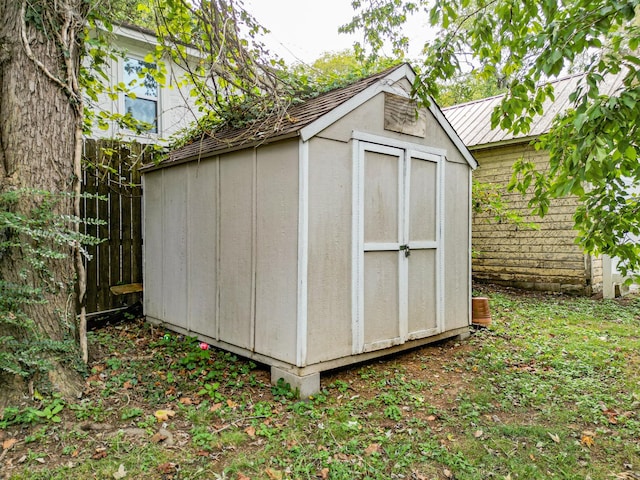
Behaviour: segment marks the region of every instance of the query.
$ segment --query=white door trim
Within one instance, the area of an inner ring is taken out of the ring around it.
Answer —
[[[354,133],[352,144],[353,172],[352,183],[352,214],[353,218],[352,239],[352,353],[356,354],[390,346],[409,340],[443,332],[444,259],[443,226],[444,202],[444,190],[443,186],[445,158],[443,150],[402,142],[374,135]],[[398,250],[399,262],[399,303],[398,307],[399,329],[399,338],[382,339],[365,345],[364,304],[364,252],[369,251],[387,251]],[[398,157],[398,206],[398,242],[364,242],[364,160],[366,151],[391,155]],[[409,290],[408,260],[400,246],[408,243],[412,249],[436,249],[436,327],[417,332],[408,332]],[[420,241],[409,242],[411,160],[413,158],[436,163],[436,240]]]
[[[352,354],[358,354],[368,349],[364,342],[364,251],[382,251],[397,250],[399,257],[404,254],[400,249],[401,241],[403,237],[404,221],[402,209],[404,204],[403,192],[404,188],[404,178],[405,150],[394,147],[355,140],[353,144],[353,184],[352,213],[353,217],[352,268],[353,275],[352,308]],[[397,229],[398,242],[364,242],[364,163],[365,151],[385,154],[398,157],[398,224]],[[400,337],[392,340],[394,344],[401,343],[403,324],[406,331],[406,310],[403,318],[402,308],[403,288],[406,288],[406,281],[402,284],[402,279],[407,277],[402,275],[406,262],[400,261],[398,274],[400,281],[399,289],[400,301],[399,309],[400,327]],[[383,340],[386,344],[389,340]]]
[[[428,152],[419,150],[412,149],[407,152],[407,161],[410,165],[410,160],[413,158],[432,162],[436,164],[436,237],[435,241],[408,241],[410,249],[436,249],[436,283],[435,287],[436,291],[436,327],[416,332],[411,332],[409,339],[421,338],[440,333],[444,330],[444,267],[443,217],[444,213],[444,173],[445,157]]]

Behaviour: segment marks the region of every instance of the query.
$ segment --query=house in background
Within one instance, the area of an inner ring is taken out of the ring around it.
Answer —
[[[528,135],[514,135],[497,128],[491,129],[491,114],[503,97],[498,96],[453,106],[442,110],[444,114],[478,161],[479,167],[474,176],[477,181],[503,186],[502,193],[510,208],[518,212],[528,221],[537,223],[541,227],[537,230],[519,228],[511,224],[497,224],[486,214],[474,215],[472,246],[477,253],[473,260],[473,276],[476,281],[495,283],[529,289],[589,295],[602,291],[605,296],[613,296],[614,284],[620,281],[616,276],[615,263],[608,258],[597,258],[587,254],[576,243],[573,216],[578,205],[578,198],[568,197],[552,200],[548,213],[543,219],[530,215],[527,205],[529,198],[505,190],[510,180],[514,162],[521,158],[532,162],[542,171],[549,164],[549,153],[533,149],[532,142],[549,131],[554,117],[570,106],[569,96],[576,88],[582,77],[578,75],[554,81],[555,100],[546,102],[543,115],[535,117]],[[617,78],[611,78],[602,90],[611,93],[617,83]]]
[[[169,137],[187,127],[200,116],[196,109],[188,86],[181,85],[186,73],[184,69],[169,59],[165,60],[167,72],[165,85],[160,86],[150,75],[140,78],[138,74],[145,69],[153,69],[157,66],[144,60],[146,56],[154,52],[157,44],[154,32],[143,28],[131,25],[115,24],[112,31],[114,48],[123,53],[116,59],[110,59],[107,73],[111,85],[129,84],[134,95],[128,95],[122,92],[115,99],[106,94],[100,95],[98,104],[93,107],[98,111],[104,111],[122,114],[130,113],[134,118],[148,124],[152,127],[147,131],[140,133],[121,127],[112,122],[107,130],[102,130],[96,127],[92,133],[92,138],[100,138],[117,139],[142,143],[165,144]],[[198,51],[187,48],[187,53],[193,61],[197,61]]]

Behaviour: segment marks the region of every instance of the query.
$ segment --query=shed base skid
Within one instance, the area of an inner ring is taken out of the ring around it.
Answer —
[[[320,391],[320,373],[318,372],[305,376],[301,376],[284,369],[273,366],[271,368],[271,384],[276,385],[280,379],[290,386],[291,390],[297,393],[298,397],[302,399],[307,399]]]
[[[301,367],[284,362],[265,355],[224,342],[216,340],[210,337],[169,324],[155,318],[147,316],[146,320],[155,325],[159,325],[177,333],[197,337],[199,341],[205,342],[209,345],[267,365],[271,367],[271,383],[275,385],[281,377],[294,390],[298,390],[300,399],[306,399],[320,391],[320,372],[327,371],[383,357],[443,340],[455,338],[461,340],[469,338],[471,330],[471,325],[450,330],[438,334],[407,342],[387,348],[339,358]]]

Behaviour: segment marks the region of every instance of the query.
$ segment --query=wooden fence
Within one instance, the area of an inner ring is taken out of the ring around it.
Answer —
[[[83,199],[83,217],[89,219],[97,219],[105,223],[101,225],[86,224],[85,232],[102,240],[99,245],[87,248],[91,259],[86,262],[87,274],[87,286],[86,301],[87,313],[97,313],[133,304],[141,298],[141,292],[122,295],[116,295],[111,291],[111,287],[142,282],[142,193],[139,167],[151,160],[151,152],[145,150],[143,145],[103,140],[86,140],[84,151],[85,168],[83,174],[84,193],[98,194],[107,200]]]

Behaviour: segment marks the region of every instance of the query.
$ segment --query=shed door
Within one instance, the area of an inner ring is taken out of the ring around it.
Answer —
[[[438,214],[439,156],[362,142],[358,145],[354,164],[357,178],[354,188],[354,211],[355,215],[354,240],[358,250],[354,264],[355,281],[354,298],[354,353],[379,349],[402,343],[407,340],[434,334],[439,331],[438,312],[440,284],[437,280],[438,262]]]

